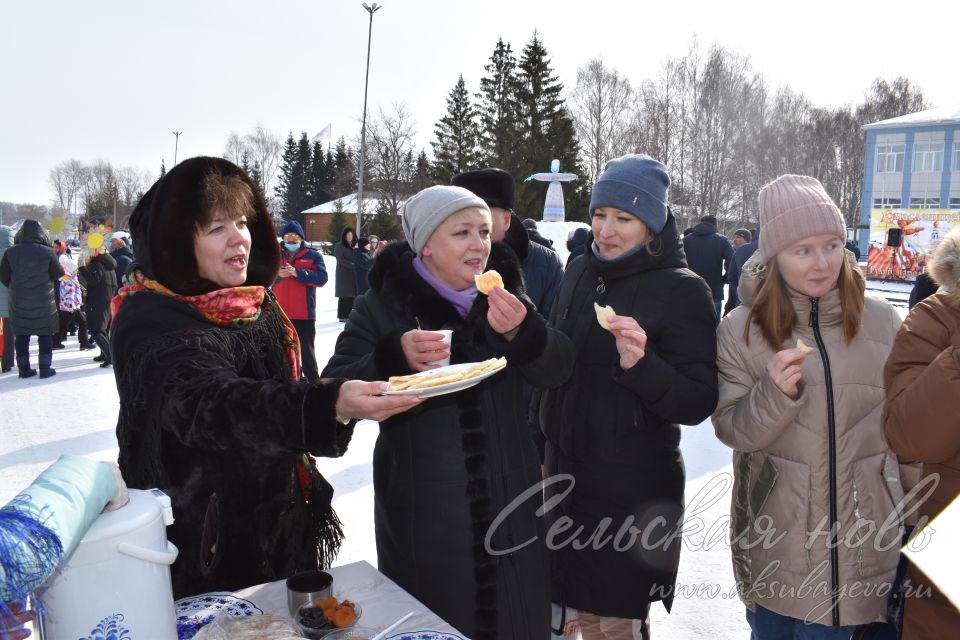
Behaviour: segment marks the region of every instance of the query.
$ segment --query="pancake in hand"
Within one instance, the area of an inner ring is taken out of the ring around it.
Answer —
[[[495,287],[504,288],[504,284],[502,278],[498,272],[494,270],[491,270],[479,275],[475,275],[476,286],[479,292],[488,295]]]
[[[598,322],[603,329],[610,330],[608,319],[616,314],[612,307],[606,306],[602,306],[595,302],[594,307]]]

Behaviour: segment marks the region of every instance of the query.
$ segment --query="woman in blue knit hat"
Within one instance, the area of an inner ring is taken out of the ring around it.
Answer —
[[[571,338],[578,352],[573,376],[560,388],[546,391],[540,406],[540,423],[547,439],[545,463],[548,475],[549,518],[568,533],[547,538],[551,547],[553,599],[569,617],[577,609],[584,640],[649,637],[648,615],[651,602],[662,601],[669,612],[681,549],[677,531],[683,519],[684,466],[680,450],[680,424],[697,424],[709,416],[717,403],[715,316],[710,289],[687,266],[676,222],[666,205],[670,179],[663,164],[647,156],[630,154],[609,162],[593,188],[590,205],[591,227],[583,254],[568,265],[552,315],[552,324]],[[594,305],[611,307],[613,313],[602,326]]]

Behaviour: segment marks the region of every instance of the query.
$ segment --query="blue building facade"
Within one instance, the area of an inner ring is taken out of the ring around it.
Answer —
[[[960,107],[933,109],[865,125],[864,179],[861,202],[861,224],[856,234],[862,255],[867,256],[872,244],[876,252],[878,225],[878,210],[893,210],[883,218],[900,222],[905,237],[915,234],[912,243],[929,242],[931,230],[935,242],[941,230],[941,220],[945,229],[955,216],[960,220]],[[930,223],[904,227],[909,218]]]

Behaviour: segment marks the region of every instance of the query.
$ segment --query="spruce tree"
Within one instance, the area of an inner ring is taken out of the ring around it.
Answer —
[[[254,183],[257,189],[262,196],[266,198],[265,190],[263,182],[263,173],[261,168],[259,162],[254,162],[249,172],[249,176]]]
[[[456,84],[450,91],[447,98],[447,113],[435,126],[434,131],[437,141],[431,143],[434,153],[434,177],[438,183],[448,183],[454,174],[476,167],[479,136],[479,129],[476,110],[471,102],[463,77],[461,74]]]
[[[295,196],[297,220],[302,222],[302,211],[315,205],[311,182],[312,150],[305,130],[303,131],[297,145],[296,177],[295,182],[296,187]]]
[[[295,192],[295,180],[297,157],[297,144],[291,130],[284,145],[284,149],[278,169],[277,183],[275,187],[275,195],[280,207],[280,213],[284,220],[290,220],[291,213],[296,211]]]
[[[313,206],[325,203],[332,199],[332,188],[330,182],[330,172],[327,163],[327,156],[320,141],[313,144],[310,173],[310,191],[312,195]]]
[[[517,62],[510,46],[500,38],[490,59],[490,63],[484,67],[487,74],[480,82],[479,103],[478,111],[481,134],[479,155],[481,164],[501,168],[516,175],[514,164],[520,142],[518,103],[519,84],[516,70]]]
[[[166,173],[165,163],[163,158],[162,156],[159,177],[158,179],[164,177]]]
[[[356,174],[357,170],[351,150],[347,145],[345,140],[342,136],[338,141],[335,148],[333,160],[333,174],[334,196],[338,198],[355,192],[357,188],[357,179]]]
[[[578,164],[578,146],[573,121],[567,110],[562,96],[563,86],[554,74],[546,49],[535,30],[530,42],[525,47],[518,65],[519,73],[518,100],[523,152],[517,163],[517,173],[522,179],[534,173],[549,171],[552,159],[560,159],[561,171],[584,175]],[[522,217],[536,217],[542,211],[547,183],[518,181],[515,201],[517,210]],[[582,190],[570,185],[564,185],[565,208],[570,219],[580,219],[585,205]]]
[[[342,201],[337,200],[327,232],[327,241],[331,243],[329,253],[332,254],[332,250],[336,243],[340,241],[343,231],[349,224],[349,220],[343,207]]]
[[[367,236],[374,235],[383,240],[399,240],[402,236],[402,229],[399,215],[391,211],[390,203],[384,199],[379,200],[374,214],[370,220],[365,224]]]
[[[438,183],[434,178],[433,169],[425,151],[422,148],[416,160],[412,189],[414,193]]]
[[[253,183],[260,194],[265,197],[263,184],[262,181],[262,171],[260,170],[259,163],[255,162],[251,164],[249,151],[245,150],[241,154],[239,166],[250,178]]]

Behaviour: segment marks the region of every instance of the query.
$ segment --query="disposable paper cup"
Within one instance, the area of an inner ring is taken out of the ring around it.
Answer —
[[[449,351],[452,341],[452,330],[436,330],[437,333],[445,334],[443,340],[446,344],[446,348],[445,350]],[[441,360],[434,361],[429,364],[441,366],[446,366],[450,364],[450,358],[448,357]]]

